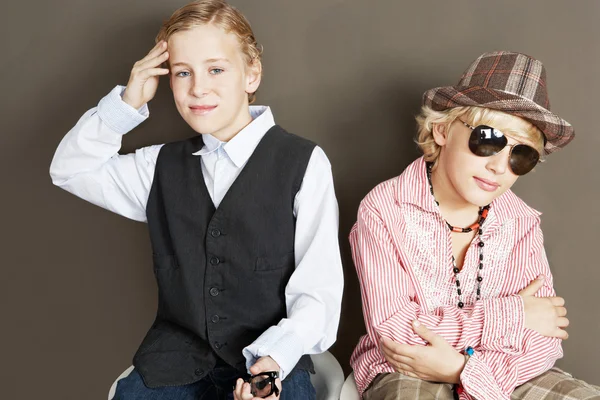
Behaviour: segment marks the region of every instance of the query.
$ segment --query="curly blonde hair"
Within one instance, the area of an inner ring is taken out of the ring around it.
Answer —
[[[235,34],[239,40],[242,52],[248,65],[252,65],[261,62],[262,52],[262,47],[257,42],[249,22],[246,18],[240,11],[223,0],[196,0],[180,8],[173,13],[169,19],[164,22],[155,39],[156,44],[162,40],[167,41],[176,32],[187,30],[200,25],[209,24],[214,24],[225,30],[225,32]],[[256,93],[248,93],[248,97],[249,103],[253,103],[256,97]]]
[[[487,108],[470,106],[468,107],[456,107],[441,111],[436,111],[428,106],[422,106],[420,114],[416,117],[418,129],[417,136],[415,141],[422,152],[426,161],[436,163],[442,148],[435,142],[433,134],[433,124],[442,124],[448,127],[457,119],[461,117],[462,120],[473,126],[482,125],[490,125],[517,140],[524,139],[533,143],[540,156],[544,156],[544,135],[539,129],[527,120],[499,111]]]

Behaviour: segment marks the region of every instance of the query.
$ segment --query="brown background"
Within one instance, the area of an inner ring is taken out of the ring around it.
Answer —
[[[547,163],[517,183],[514,190],[532,206],[544,212],[543,223],[547,250],[559,294],[566,298],[572,325],[560,366],[593,383],[599,384],[600,330],[597,256],[600,221],[598,210],[598,105],[600,58],[600,1],[423,1],[305,0],[296,2],[276,0],[234,0],[251,21],[264,48],[264,80],[258,95],[259,102],[271,105],[279,124],[321,144],[332,162],[340,211],[340,233],[346,272],[346,287],[339,339],[332,350],[347,371],[350,352],[364,330],[357,282],[346,239],[361,198],[377,183],[400,173],[418,154],[411,141],[422,92],[431,87],[455,83],[470,61],[484,51],[508,49],[523,52],[541,59],[547,67],[553,109],[574,125],[579,137],[565,149],[551,156]],[[186,0],[113,0],[93,1],[71,0],[8,2],[3,0],[0,14],[1,150],[2,267],[0,281],[0,397],[7,399],[104,399],[114,378],[130,364],[131,357],[155,315],[156,293],[146,226],[109,213],[52,186],[47,170],[57,144],[82,114],[118,83],[126,84],[132,64],[151,48],[160,23]],[[151,106],[152,118],[125,138],[124,150],[192,135],[175,110],[168,87],[164,82]]]

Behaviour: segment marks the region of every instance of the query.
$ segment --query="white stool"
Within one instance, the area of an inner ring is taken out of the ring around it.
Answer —
[[[333,355],[329,352],[324,352],[323,354],[311,355],[316,373],[310,375],[311,381],[317,393],[316,400],[339,400],[340,392],[344,383],[344,376],[343,371],[339,363]],[[130,366],[114,381],[109,391],[108,400],[112,400],[115,394],[117,382],[126,377],[133,371],[134,367]]]
[[[133,371],[134,367],[133,365],[132,365],[123,372],[113,383],[110,388],[108,396],[108,400],[112,400],[115,394],[118,381],[126,377]]]
[[[344,373],[338,361],[330,352],[327,351],[321,354],[311,355],[312,360],[314,365],[315,373],[310,375],[311,381],[316,391],[316,400],[339,400],[340,393],[344,384]]]
[[[353,371],[346,379],[341,390],[340,399],[338,400],[359,400],[361,399],[356,385]]]

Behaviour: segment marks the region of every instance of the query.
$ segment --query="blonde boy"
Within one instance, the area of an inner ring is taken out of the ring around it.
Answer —
[[[323,151],[312,142],[289,133],[276,125],[270,108],[262,106],[250,107],[261,80],[261,52],[247,20],[239,11],[221,0],[198,0],[177,10],[159,31],[154,49],[134,65],[126,88],[118,86],[95,107],[86,113],[60,143],[49,171],[55,184],[79,197],[131,219],[148,223],[159,294],[158,316],[133,359],[134,371],[118,383],[114,399],[235,399],[258,398],[310,399],[316,396],[308,375],[313,366],[308,355],[325,351],[335,340],[339,317],[343,279],[337,238],[338,218],[330,165]],[[183,119],[198,135],[183,141],[138,149],[134,154],[118,155],[122,136],[149,117],[147,103],[155,96],[160,75],[168,75],[176,107]]]
[[[484,53],[468,67],[457,86],[435,88],[425,93],[422,113],[419,117],[419,146],[425,155],[408,166],[402,174],[379,185],[366,196],[359,207],[357,221],[350,234],[353,256],[360,281],[367,334],[362,337],[351,359],[359,390],[367,400],[411,399],[460,399],[559,398],[592,398],[600,395],[598,390],[551,367],[562,355],[561,340],[569,337],[564,329],[568,324],[563,299],[555,296],[551,273],[544,249],[539,214],[509,190],[519,177],[531,171],[542,157],[566,145],[575,137],[572,126],[551,112],[547,95],[545,70],[541,62],[523,54],[508,52]]]

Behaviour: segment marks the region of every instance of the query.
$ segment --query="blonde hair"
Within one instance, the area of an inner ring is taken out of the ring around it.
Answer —
[[[443,124],[448,128],[456,119],[460,118],[465,122],[473,126],[482,125],[488,125],[500,130],[507,135],[517,140],[526,140],[530,141],[535,149],[539,152],[541,157],[544,155],[544,135],[537,127],[525,119],[492,109],[472,106],[466,107],[456,107],[441,111],[436,111],[428,106],[423,106],[420,114],[416,117],[418,128],[417,137],[415,141],[422,152],[426,161],[432,162],[436,163],[442,148],[435,142],[433,134],[433,124]]]
[[[244,55],[247,65],[252,65],[257,62],[260,63],[262,54],[262,47],[257,42],[249,22],[246,18],[240,11],[223,0],[196,0],[180,8],[173,13],[169,19],[164,22],[155,39],[156,44],[162,40],[167,41],[174,33],[190,29],[205,24],[213,24],[225,30],[225,32],[235,34],[240,42],[241,50]],[[254,102],[256,96],[255,93],[249,93],[248,96],[249,103]]]

